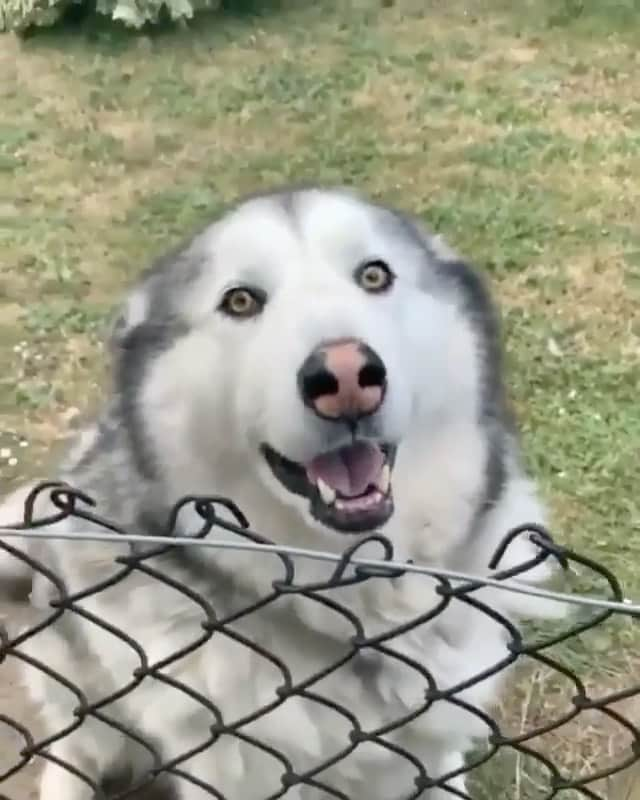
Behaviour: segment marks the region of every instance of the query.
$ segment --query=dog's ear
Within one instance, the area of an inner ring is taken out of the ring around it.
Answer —
[[[107,324],[106,339],[109,350],[114,353],[126,348],[131,336],[132,332],[146,321],[148,314],[148,297],[144,287],[136,287],[113,312]]]
[[[463,261],[463,257],[451,247],[441,234],[434,233],[422,219],[415,215],[396,211],[395,215],[415,242],[416,240],[428,254],[431,260],[440,264]]]
[[[110,314],[105,326],[104,339],[110,351],[117,351],[121,346],[126,334],[126,317],[121,306]]]

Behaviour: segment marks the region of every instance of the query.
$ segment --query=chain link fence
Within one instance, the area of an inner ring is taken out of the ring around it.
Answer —
[[[171,784],[179,779],[197,784],[206,796],[227,800],[227,795],[185,767],[196,756],[231,738],[255,749],[278,767],[280,787],[265,791],[264,800],[275,800],[300,787],[311,787],[321,797],[356,800],[325,778],[336,764],[364,745],[374,745],[389,758],[401,760],[411,773],[411,788],[388,799],[429,798],[436,787],[445,795],[470,800],[581,798],[608,800],[608,778],[635,763],[640,743],[640,732],[624,712],[625,702],[640,693],[640,680],[630,673],[623,684],[604,690],[590,679],[607,653],[590,651],[589,636],[612,624],[633,625],[640,608],[625,599],[616,577],[602,565],[555,542],[545,529],[527,525],[506,533],[484,576],[468,575],[397,560],[390,539],[378,534],[360,538],[341,554],[277,546],[250,528],[240,509],[225,497],[189,497],[178,503],[158,536],[139,535],[95,514],[93,499],[63,483],[44,483],[35,488],[25,503],[23,522],[0,530],[0,556],[29,567],[47,589],[37,615],[15,632],[13,609],[0,624],[0,672],[12,666],[41,674],[75,698],[72,721],[41,736],[35,720],[23,710],[17,688],[0,709],[0,800],[23,800],[34,795],[9,793],[19,775],[50,762],[72,772],[98,799],[160,797],[146,792],[165,781],[171,798]],[[427,665],[406,655],[393,641],[434,621],[454,604],[487,616],[504,629],[508,655],[467,680],[445,688],[437,684]],[[199,632],[169,655],[155,659],[136,638],[136,631],[121,628],[87,610],[87,600],[100,593],[113,592],[133,578],[170,587],[199,613]],[[276,689],[267,701],[232,720],[203,692],[176,679],[172,668],[197,654],[215,636],[225,636],[249,655],[269,663],[279,676]],[[316,671],[300,679],[282,654],[240,632],[238,623],[294,599],[334,614],[349,633],[338,658],[323,659]],[[125,684],[100,697],[89,697],[70,675],[59,671],[47,652],[33,645],[42,631],[78,619],[100,628],[114,643],[129,650],[136,662]],[[264,593],[224,615],[186,581],[180,581],[163,568],[168,556],[202,552],[233,552],[235,556],[277,560],[279,574]],[[172,688],[202,706],[209,716],[209,737],[196,748],[168,756],[155,739],[124,723],[111,709],[150,680]],[[324,679],[349,667],[364,681],[381,661],[405,668],[421,681],[422,703],[372,729],[341,697],[332,697],[317,689]],[[413,753],[396,742],[403,728],[442,703],[476,717],[488,732],[487,740],[460,766],[444,774],[433,774]],[[319,719],[339,719],[345,733],[341,748],[301,769],[288,754],[251,732],[259,722],[294,697],[315,705]],[[114,730],[148,755],[148,768],[127,785],[106,787],[80,765],[55,756],[57,743],[95,721]],[[343,597],[344,591],[372,583],[379,592],[409,577],[425,582],[425,596],[437,598],[419,617],[371,635]],[[73,594],[37,545],[56,539],[59,551],[70,553],[84,541],[127,548],[113,555],[110,572],[102,565],[103,578]],[[526,593],[568,604],[573,611],[559,622],[517,626],[481,598],[481,589]],[[578,585],[594,591],[554,591],[527,585],[517,579],[533,567],[551,559],[570,577],[579,572]],[[515,668],[504,692],[505,702],[493,715],[463,699],[466,690],[509,668]],[[568,742],[586,730],[594,730],[593,716],[595,712],[616,745],[594,757],[567,758]],[[528,537],[536,546],[536,557],[506,570],[499,567],[506,553],[518,537]],[[176,532],[177,517],[187,508],[196,513],[200,527],[187,537]],[[326,578],[318,583],[305,580],[301,565],[311,560],[327,562]],[[45,493],[56,511],[39,519],[33,511]],[[545,675],[542,693],[531,676]],[[59,523],[73,521],[74,531],[66,533]],[[372,545],[379,556],[370,558]]]

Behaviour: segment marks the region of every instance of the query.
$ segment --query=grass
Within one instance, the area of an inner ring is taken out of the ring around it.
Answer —
[[[640,11],[637,0],[541,0],[432,3],[319,0],[310,5],[285,0],[258,13],[205,16],[193,29],[135,36],[98,25],[46,32],[22,42],[8,35],[0,38],[0,177],[4,190],[0,206],[0,476],[6,485],[45,470],[52,448],[77,413],[91,406],[102,377],[101,335],[120,292],[146,263],[241,192],[306,178],[355,183],[372,194],[413,209],[490,272],[503,307],[511,383],[523,426],[529,461],[551,502],[557,538],[615,571],[628,595],[640,599],[640,502],[637,485],[640,432],[640,231],[637,214],[640,197]],[[617,689],[638,672],[640,639],[631,621],[618,621],[563,648],[557,656],[578,669],[597,696]],[[616,725],[594,711],[585,723],[565,726],[552,742],[556,760],[576,775],[612,758],[627,746]],[[517,704],[505,710],[505,719],[522,730],[567,704],[572,690],[540,664],[516,688]],[[544,775],[522,755],[505,753],[504,762],[483,771],[481,797],[538,798]],[[627,700],[625,713],[640,720],[638,703]]]

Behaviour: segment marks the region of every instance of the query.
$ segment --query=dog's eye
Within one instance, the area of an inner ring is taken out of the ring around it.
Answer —
[[[372,293],[380,293],[389,289],[393,283],[395,277],[389,266],[383,260],[375,260],[364,263],[356,270],[355,277],[357,283],[366,291]]]
[[[247,287],[235,287],[227,291],[224,295],[220,304],[219,309],[226,314],[238,318],[247,318],[255,316],[261,312],[266,302],[266,295],[261,290]]]

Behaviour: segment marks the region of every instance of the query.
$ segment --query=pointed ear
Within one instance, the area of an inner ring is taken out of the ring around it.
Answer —
[[[104,341],[111,353],[120,347],[125,334],[126,326],[126,321],[122,306],[120,306],[111,312],[104,328]]]
[[[454,250],[446,241],[441,234],[434,233],[425,223],[422,219],[414,215],[403,212],[396,212],[396,216],[400,218],[411,235],[426,250],[433,261],[441,264],[445,264],[449,262],[457,262],[465,260],[462,255]]]
[[[114,311],[107,325],[106,336],[107,346],[112,353],[126,347],[131,333],[148,318],[148,294],[143,286],[137,286]]]

